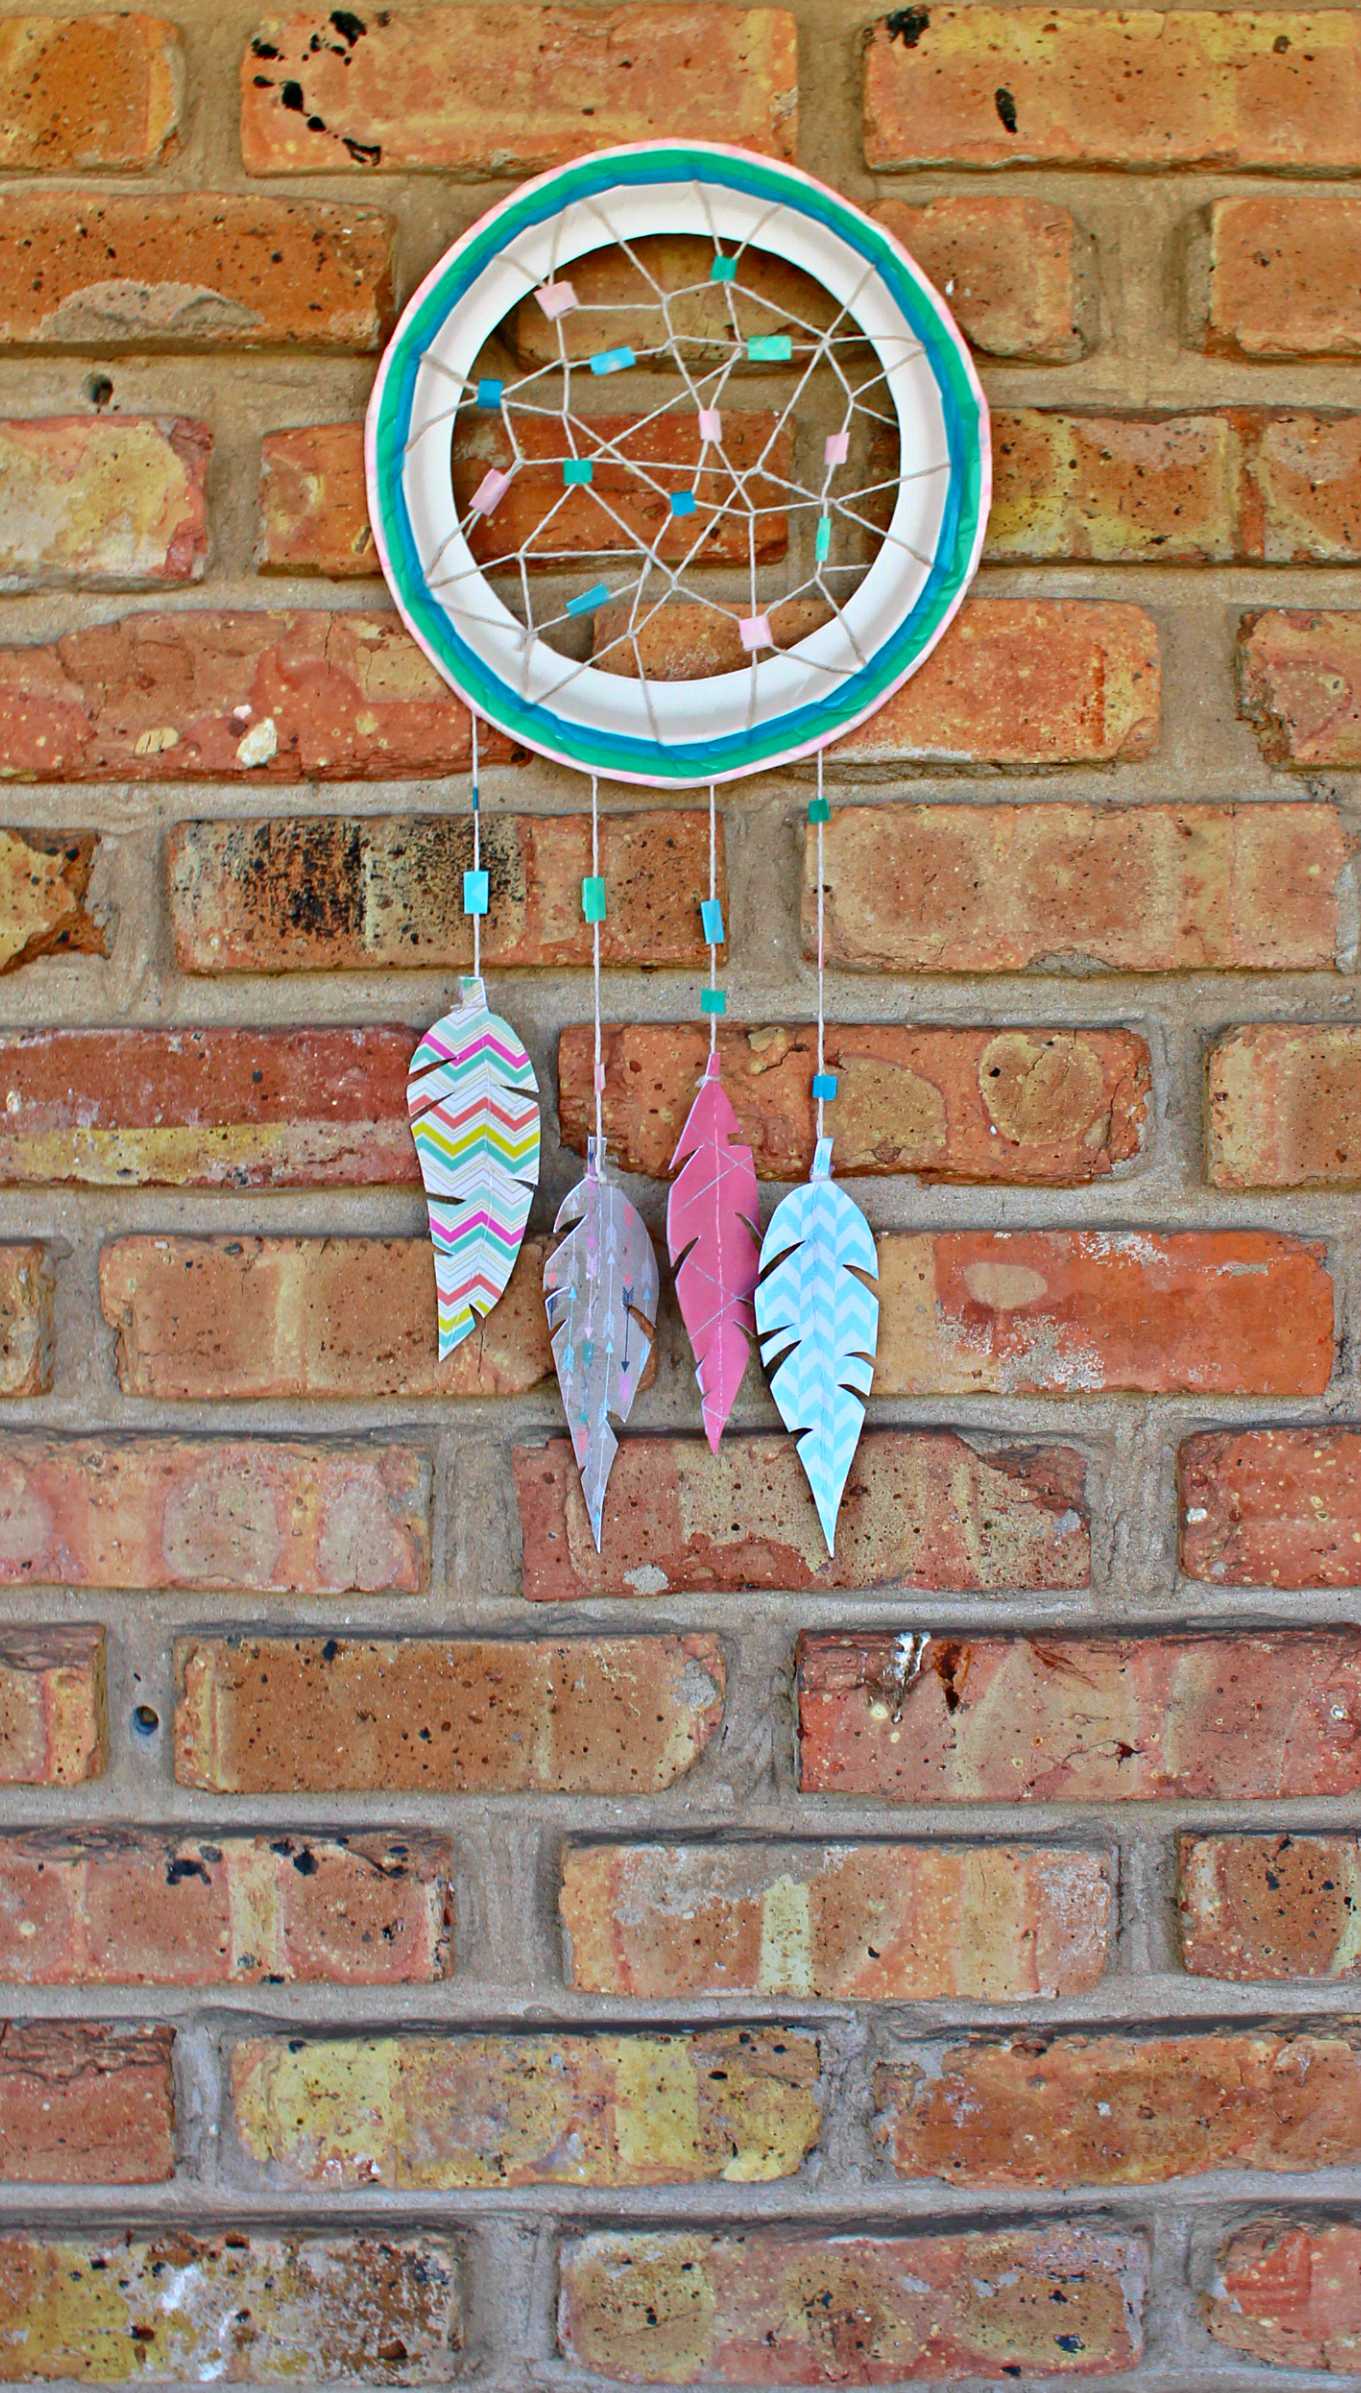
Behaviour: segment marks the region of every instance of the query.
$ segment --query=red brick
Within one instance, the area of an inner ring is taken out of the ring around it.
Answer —
[[[305,2040],[295,2035],[245,2038],[230,2053],[229,2072],[235,2132],[249,2163],[274,2187],[385,2187],[422,2192],[554,2184],[618,2187],[716,2182],[763,2183],[797,2175],[820,2133],[819,2047],[815,2037],[782,2027],[659,2034],[444,2035],[414,2034]]]
[[[184,418],[51,416],[0,420],[0,590],[71,586],[99,588],[182,584],[201,578],[207,553],[206,472],[213,439],[207,426]]]
[[[1189,1973],[1213,1979],[1247,1983],[1296,1979],[1351,1980],[1361,1976],[1361,1843],[1355,1835],[1276,1834],[1272,1835],[1202,1834],[1179,1838],[1179,1886],[1182,1965]]]
[[[1067,209],[1044,199],[995,194],[949,194],[916,206],[894,198],[879,203],[874,213],[903,244],[944,297],[971,346],[991,356],[1046,362],[1073,361],[1087,349],[1091,244]]]
[[[698,1995],[794,1996],[837,2001],[925,2001],[951,1997],[983,2002],[1047,1999],[1089,1992],[1105,1974],[1115,1929],[1113,1873],[1105,1855],[1078,1849],[998,1845],[968,1847],[880,1842],[833,1844],[701,1844],[570,1847],[564,1859],[560,1905],[571,1985],[584,1992],[668,2000]]]
[[[0,1834],[0,1981],[31,1986],[324,1984],[365,1985],[428,1984],[448,1977],[452,1966],[452,1855],[447,1839],[417,1832],[195,1836],[180,1832],[120,1829]]]
[[[78,831],[68,833],[0,828],[0,972],[14,971],[44,956],[83,953],[101,955],[106,951],[102,924],[85,904],[98,842],[94,833]]]
[[[1273,2216],[1250,2221],[1229,2234],[1219,2250],[1212,2288],[1202,2297],[1206,2324],[1215,2341],[1248,2358],[1279,2367],[1326,2370],[1344,2375],[1361,2368],[1361,2226],[1343,2220]]]
[[[1347,172],[1361,166],[1361,32],[1345,11],[1196,10],[1005,7],[977,5],[932,8],[905,33],[900,14],[875,26],[866,55],[865,152],[870,165],[1207,167],[1315,172]]]
[[[271,2383],[304,2377],[335,2384],[446,2385],[461,2334],[458,2261],[448,2240],[434,2235],[287,2234],[239,2227],[198,2236],[172,2223],[159,2232],[117,2229],[81,2235],[31,2229],[0,2236],[0,2330],[11,2381]]]
[[[415,1033],[402,1024],[332,1029],[109,1029],[0,1032],[0,1185],[37,1186],[70,1183],[122,1187],[141,1185],[229,1188],[392,1185],[419,1181],[407,1118],[405,1088]]]
[[[939,2180],[979,2190],[1156,2184],[1232,2169],[1295,2173],[1355,2165],[1361,2152],[1361,2058],[1356,2029],[1302,2028],[1295,2030],[1234,2030],[1163,2035],[1017,2035],[921,2049],[875,2073],[881,2138],[899,2177]]]
[[[160,162],[178,128],[182,66],[178,33],[173,24],[151,14],[127,13],[70,17],[16,15],[0,28],[0,170],[66,172],[90,169],[104,172],[152,167]]]
[[[0,1839],[0,1978],[27,1985],[187,1985],[281,1983],[405,1984],[438,1981],[451,1967],[451,1860],[447,1842],[423,1835],[195,1837],[125,1829],[44,1835],[31,1832]]]
[[[178,965],[192,973],[405,968],[469,969],[471,932],[462,910],[462,874],[473,853],[467,813],[315,816],[193,821],[175,826],[169,842],[169,902]],[[580,911],[580,880],[590,868],[590,815],[513,815],[497,811],[483,816],[481,847],[492,890],[481,950],[488,969],[589,965],[592,945]],[[600,938],[604,965],[697,965],[704,957],[697,906],[708,887],[708,825],[704,809],[675,809],[604,814],[599,848],[612,906]],[[720,891],[725,888],[723,826],[719,824]]]
[[[1239,554],[1236,438],[1228,418],[1208,412],[1169,417],[1096,415],[1026,407],[992,413],[993,493],[984,552],[991,561],[1223,562]]]
[[[175,613],[137,613],[49,641],[0,648],[0,776],[40,781],[329,780],[388,780],[458,772],[470,759],[470,721],[466,710],[391,614],[201,610]],[[488,733],[482,754],[503,760],[509,749],[499,734]]]
[[[1280,610],[1243,616],[1239,647],[1240,713],[1255,727],[1264,756],[1273,764],[1300,771],[1361,765],[1361,613]]]
[[[1053,801],[1020,805],[861,805],[835,808],[825,831],[828,959],[847,969],[956,972],[1051,970],[1083,960],[1115,971],[1312,970],[1335,968],[1339,930],[1337,884],[1349,851],[1339,816],[1324,804],[1101,806]],[[808,839],[805,859],[804,948],[812,939],[816,843]]]
[[[52,1385],[53,1367],[55,1276],[47,1249],[39,1243],[0,1245],[0,1396],[27,1396],[47,1393]]]
[[[567,2358],[611,2381],[761,2385],[877,2385],[919,2380],[1107,2374],[1133,2364],[1140,2357],[1147,2262],[1138,2238],[1105,2226],[1059,2222],[1052,2225],[893,2236],[807,2231],[594,2232],[566,2242],[562,2257],[559,2334]]]
[[[1078,1185],[1107,1175],[1139,1154],[1147,1116],[1151,1071],[1146,1043],[1127,1031],[927,1027],[887,1023],[832,1026],[826,1036],[826,1056],[839,1081],[835,1126],[837,1169],[842,1176],[912,1173],[929,1180]],[[689,1025],[630,1024],[605,1031],[605,1119],[612,1155],[620,1169],[665,1179],[707,1054],[707,1034]],[[813,1148],[812,1080],[817,1036],[810,1026],[765,1025],[721,1031],[724,1082],[761,1177],[787,1182],[807,1176]],[[561,1128],[565,1141],[583,1154],[594,1111],[591,1031],[585,1025],[568,1027],[560,1036],[558,1069]]]
[[[1270,195],[1221,198],[1211,208],[1208,311],[1203,343],[1210,351],[1250,358],[1353,356],[1361,353],[1361,198],[1338,195]],[[1320,123],[1334,118],[1331,106],[1320,113]]]
[[[393,314],[392,220],[378,211],[316,200],[184,191],[114,195],[38,189],[0,198],[0,343],[98,351],[114,343],[150,349],[236,349],[266,347],[373,352],[381,346]]]
[[[1079,1396],[1114,1389],[1159,1394],[1321,1394],[1329,1384],[1333,1358],[1333,1290],[1320,1248],[1271,1233],[1254,1231],[1058,1231],[885,1233],[878,1238],[881,1312],[875,1388],[877,1394],[1039,1394]]]
[[[545,1242],[527,1240],[509,1290],[480,1327],[442,1364],[437,1359],[433,1260],[428,1238],[266,1237],[187,1238],[148,1234],[112,1241],[100,1254],[100,1293],[105,1318],[117,1332],[117,1370],[126,1394],[189,1401],[310,1398],[329,1400],[384,1396],[488,1396],[526,1393],[551,1370],[541,1282]]]
[[[801,1784],[809,1794],[860,1794],[908,1802],[1034,1801],[1095,1803],[1164,1799],[1232,1800],[1355,1794],[1361,1781],[1361,1633],[1321,1630],[1129,1638],[932,1638],[922,1656],[908,1652],[909,1641],[881,1632],[805,1635],[800,1652]]]
[[[452,19],[443,8],[413,8],[337,27],[335,14],[309,13],[264,19],[243,56],[241,139],[246,171],[253,174],[328,173],[359,167],[523,175],[568,161],[586,150],[657,138],[713,139],[782,156],[792,155],[796,132],[796,29],[793,15],[773,8],[740,9],[689,0],[687,6],[637,5],[594,10],[524,5],[470,7]]]
[[[1182,1569],[1195,1580],[1284,1588],[1361,1586],[1361,1431],[1348,1427],[1315,1426],[1306,1428],[1212,1432],[1193,1437],[1182,1446],[1179,1461]]]
[[[867,1432],[857,1452],[838,1525],[838,1554],[827,1557],[795,1448],[783,1437],[727,1435],[716,1457],[699,1437],[626,1438],[613,1470],[601,1553],[591,1537],[568,1439],[514,1449],[513,1464],[521,1520],[523,1592],[532,1601],[816,1588],[866,1589],[907,1584],[954,1591],[1081,1588],[1089,1583],[1090,1547],[1082,1459],[1072,1448],[975,1447],[953,1432],[893,1430]]]
[[[431,1472],[424,1454],[387,1445],[161,1437],[78,1437],[31,1431],[0,1436],[0,1585],[50,1584],[99,1589],[196,1589],[307,1595],[422,1591],[429,1577]]]
[[[0,2022],[0,2170],[7,2181],[55,2184],[151,2184],[173,2177],[175,2165],[174,2112],[172,2073],[173,2028],[158,2026],[136,2028],[52,2021],[24,2023]]]
[[[724,1662],[715,1637],[698,1634],[555,1641],[204,1638],[182,1641],[177,1652],[181,1696],[176,1719],[176,1773],[180,1783],[225,1792],[427,1791],[512,1794],[557,1791],[617,1795],[657,1793],[687,1774],[723,1724]]]
[[[1207,1059],[1207,1119],[1208,1177],[1215,1186],[1234,1188],[1354,1187],[1361,1179],[1361,1029],[1349,1024],[1255,1024],[1237,1028],[1214,1042]]]
[[[0,1785],[73,1786],[101,1776],[106,1764],[104,1632],[96,1626],[9,1628],[0,1633]]]
[[[1361,416],[1298,411],[1276,414],[1240,412],[1234,416],[1244,447],[1240,540],[1245,556],[1275,563],[1309,562],[1348,563],[1361,559]]]
[[[1125,603],[1009,598],[972,598],[928,660],[872,717],[838,743],[836,753],[859,763],[988,763],[1020,767],[1132,760],[1152,752],[1159,729],[1160,665],[1157,628],[1143,609]],[[678,601],[655,613],[640,640],[646,669],[654,679],[686,679],[732,669],[742,661],[735,623],[696,602]],[[805,637],[819,619],[808,601],[795,601],[778,633],[777,646]],[[594,618],[597,653],[617,638],[620,617],[603,607]],[[614,672],[633,673],[638,669],[629,651],[619,649],[606,661]]]
[[[336,422],[267,431],[261,442],[260,517],[255,560],[262,570],[346,578],[379,574],[367,506],[362,422]]]

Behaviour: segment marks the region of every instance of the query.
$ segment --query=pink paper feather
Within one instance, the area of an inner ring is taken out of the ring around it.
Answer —
[[[667,1211],[667,1239],[681,1313],[695,1357],[705,1433],[715,1453],[745,1373],[755,1330],[753,1300],[759,1261],[757,1184],[751,1148],[740,1142],[739,1123],[721,1083],[718,1054],[711,1057],[676,1147]]]

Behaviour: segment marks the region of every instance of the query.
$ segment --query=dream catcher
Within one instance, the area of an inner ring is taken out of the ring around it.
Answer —
[[[834,1179],[824,1111],[837,1092],[823,1055],[823,748],[878,708],[926,656],[955,613],[978,560],[988,495],[986,406],[945,306],[886,230],[796,169],[716,145],[657,143],[596,154],[528,183],[474,225],[432,272],[407,309],[382,364],[367,419],[368,494],[380,559],[407,626],[472,712],[516,741],[591,776],[591,867],[580,892],[593,963],[595,1120],[584,1177],[559,1209],[544,1285],[555,1363],[596,1545],[610,1470],[654,1337],[659,1281],[649,1233],[606,1163],[599,965],[608,892],[600,868],[600,780],[709,789],[710,870],[700,915],[711,964],[702,1000],[710,1054],[674,1157],[666,1236],[709,1444],[717,1448],[756,1342],[807,1474],[829,1547],[871,1384],[878,1318],[874,1241],[861,1211]],[[817,759],[818,1056],[811,1179],[779,1203],[761,1240],[754,1164],[722,1082],[716,785],[811,756]],[[476,747],[464,902],[473,928],[474,977],[416,1050],[409,1094],[436,1255],[441,1353],[457,1343],[504,1290],[522,1238],[538,1167],[538,1094],[525,1050],[481,988],[479,929],[493,897],[480,855]]]

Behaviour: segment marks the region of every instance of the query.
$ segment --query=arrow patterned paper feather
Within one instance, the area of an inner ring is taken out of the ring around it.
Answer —
[[[519,1039],[506,1021],[489,1010],[480,978],[461,980],[461,1003],[433,1024],[413,1054],[408,1085],[408,1110],[427,1200],[437,1282],[439,1353],[441,1360],[456,1348],[504,1293],[520,1249],[539,1172],[540,1119],[535,1072]]]
[[[833,1553],[837,1513],[864,1421],[865,1400],[872,1384],[879,1318],[878,1297],[857,1274],[878,1280],[873,1234],[858,1207],[830,1177],[831,1139],[818,1140],[810,1181],[783,1199],[771,1219],[761,1250],[755,1315],[771,1391],[787,1428],[796,1435],[799,1454],[814,1497],[829,1553]]]
[[[719,1077],[719,1057],[712,1053],[672,1159],[673,1181],[668,1195],[667,1240],[681,1314],[695,1357],[705,1435],[716,1453],[744,1375],[755,1331],[753,1300],[759,1268],[757,1183],[751,1148],[740,1142],[739,1123]]]
[[[565,1197],[554,1225],[556,1233],[567,1233],[548,1257],[544,1275],[545,1298],[555,1366],[596,1548],[600,1548],[605,1491],[619,1445],[612,1421],[626,1422],[652,1347],[659,1294],[658,1271],[650,1237],[638,1213],[616,1185],[602,1177],[594,1140],[590,1141],[587,1175]]]

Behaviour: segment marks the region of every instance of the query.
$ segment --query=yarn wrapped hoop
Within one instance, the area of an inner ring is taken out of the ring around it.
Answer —
[[[482,717],[520,744],[602,777],[678,788],[747,775],[811,754],[867,717],[922,663],[955,614],[977,563],[990,493],[986,403],[950,312],[887,229],[795,167],[717,144],[658,142],[599,152],[528,182],[481,218],[434,268],[407,308],[381,364],[366,424],[370,508],[380,560],[405,622],[440,672]],[[712,670],[678,679],[659,662],[654,628],[677,599],[691,603],[716,652]],[[592,287],[592,253],[613,250],[637,276],[626,302]],[[775,434],[756,453],[741,381],[779,398]],[[659,239],[698,261],[692,285],[664,284],[651,269]],[[790,279],[820,294],[816,319],[801,316]],[[599,509],[600,541],[580,536],[581,511]],[[896,436],[896,458],[875,464],[875,436]],[[819,377],[825,402],[819,421],[807,401]],[[738,588],[714,584],[715,555]],[[516,347],[517,309],[531,327]]]

